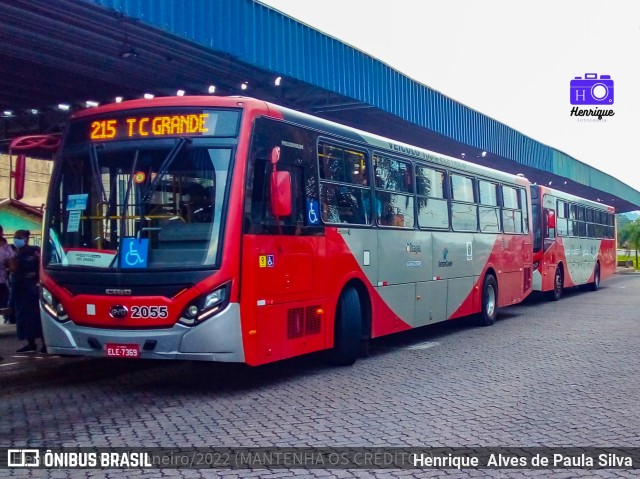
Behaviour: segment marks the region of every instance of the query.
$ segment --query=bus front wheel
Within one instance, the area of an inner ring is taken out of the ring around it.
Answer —
[[[330,354],[330,360],[333,365],[346,366],[353,365],[357,359],[360,349],[360,345],[363,333],[363,326],[361,306],[358,294],[355,289],[350,287],[344,290],[341,295],[337,306],[334,329],[334,347]]]
[[[482,290],[482,308],[479,320],[481,326],[489,326],[494,324],[497,318],[498,290],[496,278],[491,274],[487,274],[484,279]]]

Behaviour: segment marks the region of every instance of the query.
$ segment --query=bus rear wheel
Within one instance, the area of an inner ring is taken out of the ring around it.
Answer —
[[[563,287],[563,271],[559,264],[556,268],[554,276],[553,290],[550,293],[552,294],[550,296],[553,301],[558,301],[561,299]]]
[[[361,305],[358,293],[354,288],[349,287],[343,291],[338,302],[336,313],[334,331],[334,345],[333,349],[330,353],[330,362],[335,365],[342,366],[349,366],[354,364],[358,357],[363,333],[363,325]]]
[[[596,263],[596,265],[594,271],[594,281],[590,284],[590,288],[592,291],[596,291],[599,289],[600,281],[600,268],[599,263]]]
[[[482,326],[489,326],[494,324],[497,318],[498,290],[497,282],[495,278],[492,274],[487,274],[484,279],[482,290],[482,308],[479,319],[479,324]]]

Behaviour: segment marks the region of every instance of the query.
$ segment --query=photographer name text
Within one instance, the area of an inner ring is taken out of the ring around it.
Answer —
[[[614,116],[615,114],[614,110],[610,109],[609,110],[597,109],[582,109],[576,106],[571,109],[570,116],[591,116],[598,117],[599,121],[604,117]]]

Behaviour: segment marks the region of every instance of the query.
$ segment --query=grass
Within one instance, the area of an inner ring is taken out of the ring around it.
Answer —
[[[617,255],[617,260],[618,262],[623,261],[632,261],[633,267],[638,270],[638,264],[637,266],[635,252],[636,251],[632,252],[630,256],[622,255]],[[640,257],[640,252],[639,255]]]

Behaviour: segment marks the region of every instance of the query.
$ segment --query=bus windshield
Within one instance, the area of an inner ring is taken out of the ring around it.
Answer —
[[[48,238],[44,245],[45,267],[75,267],[109,269],[131,268],[156,269],[202,267],[215,267],[218,263],[222,219],[232,153],[231,148],[207,146],[199,142],[197,146],[188,138],[183,137],[161,141],[114,142],[100,145],[88,143],[72,147],[61,155],[59,169],[49,200],[45,233]]]

